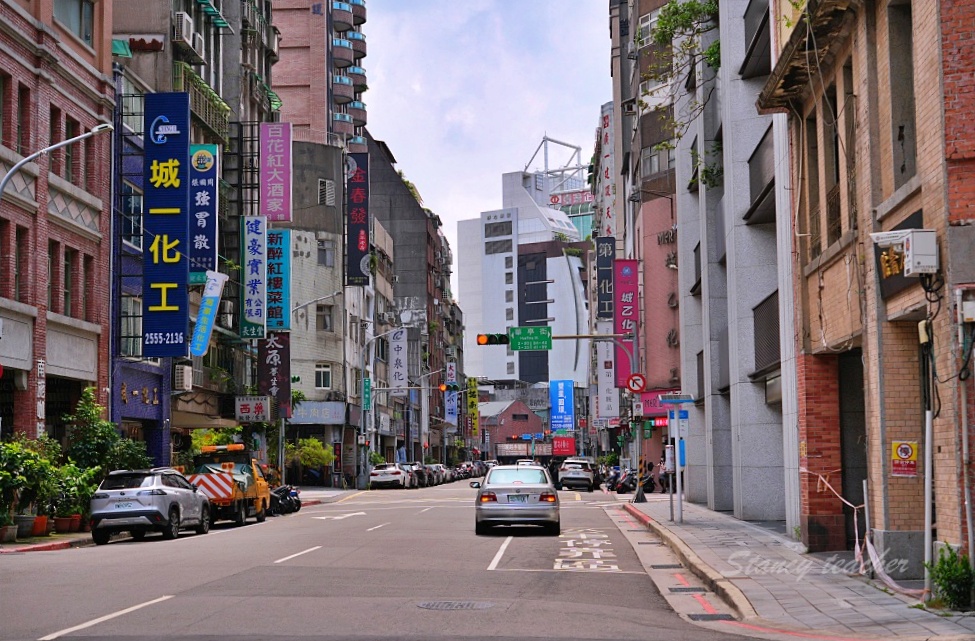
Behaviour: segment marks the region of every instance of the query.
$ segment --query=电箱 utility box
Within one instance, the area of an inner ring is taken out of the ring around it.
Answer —
[[[904,276],[917,276],[921,274],[932,274],[938,271],[938,248],[935,230],[919,229],[908,230],[903,242],[904,258]]]

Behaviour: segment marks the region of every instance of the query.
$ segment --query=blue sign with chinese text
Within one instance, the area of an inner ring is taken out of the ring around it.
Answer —
[[[218,145],[191,145],[190,150],[191,163],[190,176],[190,284],[204,284],[207,280],[206,271],[217,271],[218,208],[218,192],[219,174]]]
[[[550,400],[551,404],[550,419],[550,426],[552,431],[569,431],[574,430],[574,405],[573,380],[551,380],[550,385]]]
[[[144,210],[143,243],[144,251],[143,286],[142,355],[148,357],[178,357],[187,355],[189,327],[188,285],[189,275],[189,223],[191,174],[190,153],[190,121],[189,98],[188,93],[151,93],[145,95],[144,118],[145,144],[144,175]]]

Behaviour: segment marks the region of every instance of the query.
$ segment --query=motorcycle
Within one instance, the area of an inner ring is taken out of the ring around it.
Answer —
[[[271,497],[270,514],[279,515],[289,514],[300,510],[301,504],[300,500],[298,496],[299,492],[296,487],[289,485],[282,485],[270,490]]]
[[[653,467],[652,463],[645,475],[641,476],[640,482],[645,493],[652,493],[656,490],[656,486],[652,472]]]
[[[631,469],[627,469],[621,476],[616,488],[616,492],[619,494],[623,494],[635,491],[637,480],[635,471]]]
[[[607,491],[611,492],[616,490],[618,486],[621,476],[621,472],[617,469],[613,469],[611,473],[608,476],[605,482],[605,487]]]

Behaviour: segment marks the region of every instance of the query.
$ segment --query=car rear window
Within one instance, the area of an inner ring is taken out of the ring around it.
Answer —
[[[128,474],[122,475],[110,476],[103,480],[100,486],[101,490],[115,490],[136,488],[143,487],[150,487],[152,484],[153,475],[143,474]]]
[[[493,468],[486,482],[492,484],[547,484],[548,480],[543,470],[529,469],[501,469]]]

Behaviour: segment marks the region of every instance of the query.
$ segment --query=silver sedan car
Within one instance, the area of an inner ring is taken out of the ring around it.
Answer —
[[[475,531],[478,535],[486,533],[492,526],[522,524],[541,525],[550,535],[560,535],[560,514],[558,493],[546,469],[540,466],[518,465],[498,465],[489,470],[483,482],[471,481],[470,486],[478,489],[475,505]]]

